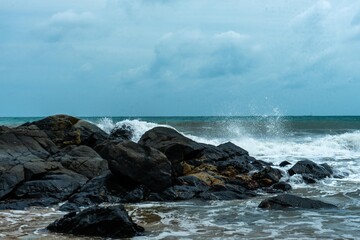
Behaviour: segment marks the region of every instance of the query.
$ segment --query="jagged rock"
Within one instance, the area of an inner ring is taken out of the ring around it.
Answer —
[[[97,236],[109,238],[127,238],[140,235],[144,230],[142,227],[134,223],[127,213],[123,206],[113,206],[109,207],[92,207],[78,213],[72,212],[66,215],[62,218],[54,222],[47,227],[48,230],[55,232],[65,233],[69,234],[91,236]]]
[[[331,176],[333,172],[330,166],[326,164],[321,164],[319,165],[309,160],[304,160],[297,162],[293,167],[288,170],[289,175],[291,176],[296,174],[300,174],[303,178],[305,182],[310,183],[315,183],[317,179],[318,180]]]
[[[60,147],[64,147],[70,145],[87,145],[92,147],[98,144],[102,141],[108,138],[107,134],[95,125],[88,122],[71,116],[65,115],[53,115],[35,122],[27,123],[22,126],[27,126],[34,125],[45,132],[56,145]]]
[[[284,195],[280,195],[266,199],[260,203],[259,208],[274,209],[281,210],[295,208],[311,209],[332,208],[337,208],[334,204],[325,203],[321,201],[304,198],[293,195],[287,194],[282,194]]]

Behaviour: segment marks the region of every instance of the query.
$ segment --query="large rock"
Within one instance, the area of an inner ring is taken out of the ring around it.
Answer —
[[[121,177],[125,176],[138,183],[146,186],[153,191],[158,192],[163,190],[172,185],[172,172],[171,165],[166,156],[156,149],[140,145],[130,141],[125,141],[120,143],[115,143],[109,142],[102,147],[99,153],[102,157],[108,160],[109,168],[114,175]]]
[[[24,169],[24,164],[30,162],[34,162],[46,160],[51,160],[51,155],[57,152],[59,150],[56,146],[49,138],[45,132],[40,130],[35,126],[28,127],[9,128],[3,127],[0,128],[0,199],[1,199],[12,191],[20,183],[26,179],[27,168]]]
[[[288,170],[289,175],[291,176],[297,174],[301,175],[306,183],[313,183],[316,181],[314,180],[319,180],[324,178],[329,177],[333,174],[333,172],[330,166],[325,163],[326,164],[323,164],[319,165],[309,160],[304,160],[297,162],[293,167]]]
[[[105,202],[112,203],[133,202],[137,202],[145,199],[149,191],[146,187],[142,186],[134,185],[130,183],[123,179],[119,178],[115,176],[109,171],[102,175],[94,178],[89,181],[77,192],[71,196],[68,200],[68,205],[74,205],[78,207],[83,206],[89,206],[99,204]]]
[[[100,175],[108,170],[108,165],[107,161],[99,156],[98,153],[89,147],[84,145],[80,146],[76,146],[72,145],[65,148],[58,154],[54,158],[60,162],[66,168],[85,176],[90,179]]]
[[[50,138],[57,146],[64,147],[70,145],[87,145],[92,147],[98,144],[109,137],[107,134],[95,125],[88,122],[71,116],[65,115],[54,115],[34,122],[23,124],[26,126],[35,125],[40,129],[45,131]]]
[[[197,166],[203,163],[209,163],[214,164],[214,162],[223,161],[238,157],[248,156],[247,151],[229,142],[218,146],[215,146],[196,142],[184,136],[175,130],[170,128],[162,127],[155,127],[144,134],[139,141],[139,144],[157,149],[165,154],[171,162],[172,164],[174,175],[179,177],[185,174],[183,167],[184,163],[189,164],[193,166]]]
[[[14,196],[19,199],[20,198],[54,198],[62,201],[72,194],[83,185],[87,182],[87,178],[74,172],[67,170],[63,170],[57,171],[48,172],[44,174],[39,176],[35,179],[30,180],[20,184],[14,191]]]
[[[282,194],[284,195],[280,195],[266,199],[260,203],[259,208],[271,209],[275,209],[279,210],[295,208],[310,209],[332,208],[337,208],[335,205],[316,200],[309,199],[296,196],[288,194]]]
[[[56,232],[78,235],[97,236],[108,238],[127,238],[139,235],[145,230],[133,222],[127,213],[123,206],[112,206],[110,207],[95,207],[89,208],[78,213],[72,212],[66,215],[62,218],[49,225],[47,229],[51,231]]]

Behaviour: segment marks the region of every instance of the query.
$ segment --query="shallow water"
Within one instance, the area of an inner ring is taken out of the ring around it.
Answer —
[[[230,141],[248,150],[250,154],[257,158],[277,164],[285,160],[294,163],[302,159],[309,159],[318,163],[327,163],[335,169],[335,174],[344,178],[328,178],[311,185],[304,184],[299,176],[289,177],[286,173],[287,168],[280,169],[285,173],[283,181],[289,181],[294,188],[292,192],[297,195],[320,200],[337,205],[339,209],[327,210],[295,210],[287,211],[257,209],[258,204],[269,195],[259,192],[259,197],[247,200],[225,201],[193,201],[162,203],[149,202],[125,205],[135,222],[145,227],[145,235],[134,239],[269,239],[301,239],[360,239],[358,227],[360,223],[360,118],[356,117],[306,118],[276,117],[264,118],[258,117],[257,120],[253,118],[163,118],[141,119],[93,118],[89,119],[108,132],[115,126],[128,125],[134,129],[134,141],[138,140],[144,132],[156,126],[165,125],[173,127],[195,140],[216,145]],[[64,214],[51,208],[33,208],[26,211],[0,211],[0,238],[7,239],[96,239],[49,233],[44,228],[50,223]],[[17,124],[24,120],[15,119]]]

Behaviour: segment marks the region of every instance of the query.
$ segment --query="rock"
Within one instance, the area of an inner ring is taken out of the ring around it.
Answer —
[[[280,182],[273,184],[271,187],[276,190],[287,191],[293,190],[292,189],[292,188],[290,184],[283,182]]]
[[[109,171],[104,174],[90,180],[80,189],[74,194],[69,197],[67,205],[76,205],[77,207],[86,206],[90,206],[106,202],[112,203],[138,202],[146,199],[150,192],[150,191],[147,187],[130,182],[126,179],[119,178],[115,176]]]
[[[38,177],[38,179],[34,179],[23,183],[18,186],[13,193],[16,198],[54,198],[60,201],[64,200],[83,185],[86,183],[87,179],[83,176],[70,171],[63,170],[61,171],[55,171],[46,173],[43,175]]]
[[[154,192],[160,192],[172,185],[172,173],[171,164],[165,155],[158,150],[129,141],[125,141],[117,144],[111,143],[104,146],[99,153],[104,158],[108,160],[110,171],[116,176],[120,177],[125,176],[137,183],[145,185]]]
[[[332,208],[337,208],[335,205],[316,200],[309,199],[296,196],[288,194],[282,194],[284,195],[280,195],[266,199],[260,203],[259,208],[272,209],[282,210],[294,208],[311,209]]]
[[[107,134],[95,125],[80,119],[71,116],[65,115],[53,115],[35,122],[27,123],[22,126],[27,126],[34,125],[45,132],[56,145],[60,147],[64,147],[70,145],[87,145],[92,147],[98,144],[102,141],[108,138]]]
[[[287,161],[282,161],[279,165],[280,167],[284,167],[288,165],[291,165],[291,163]]]
[[[214,164],[220,161],[224,161],[239,157],[243,158],[248,157],[247,151],[229,142],[218,146],[218,147],[208,144],[198,143],[184,136],[173,129],[164,127],[156,127],[146,132],[140,139],[139,144],[157,149],[158,150],[165,154],[172,164],[174,176],[179,177],[185,175],[187,170],[182,167],[186,164],[197,167],[203,163]]]
[[[26,127],[10,128],[2,127],[0,133],[0,199],[2,199],[13,190],[20,183],[25,180],[28,168],[24,169],[24,164],[30,162],[42,161],[51,159],[51,155],[57,152],[59,150],[49,138],[44,131],[39,130],[35,125],[30,127]]]
[[[120,127],[118,127],[111,130],[109,138],[112,139],[130,140],[132,139],[133,135],[133,129],[131,127],[124,124]]]
[[[253,174],[252,177],[252,179],[258,182],[260,186],[264,187],[268,187],[280,181],[282,174],[280,170],[274,168],[267,166],[269,167],[266,167],[262,170]]]
[[[175,130],[170,128],[162,127],[156,127],[144,133],[139,142],[139,144],[157,149],[158,150],[165,154],[172,163],[179,163],[185,160],[196,158],[200,152],[204,149],[203,145],[196,142],[182,135]]]
[[[216,147],[221,150],[227,154],[228,154],[228,158],[231,158],[241,156],[249,156],[248,151],[230,142],[226,142],[228,143],[221,144],[218,146]]]
[[[78,213],[72,212],[66,215],[62,218],[54,222],[47,227],[48,230],[55,232],[65,233],[69,234],[91,236],[97,236],[107,238],[128,238],[140,235],[144,230],[143,228],[134,223],[127,213],[123,206],[113,206],[109,207],[92,207]]]
[[[87,146],[76,146],[72,145],[65,148],[53,158],[61,162],[64,167],[82,175],[90,179],[100,175],[108,170],[108,164],[106,160],[100,157],[94,150]]]
[[[291,176],[295,174],[300,174],[303,178],[305,182],[309,183],[313,183],[316,181],[314,180],[319,180],[331,176],[333,172],[330,166],[326,164],[327,165],[319,165],[309,160],[304,160],[297,162],[293,167],[288,170],[289,175]]]

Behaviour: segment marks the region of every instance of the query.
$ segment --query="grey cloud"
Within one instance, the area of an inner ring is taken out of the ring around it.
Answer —
[[[228,31],[217,35],[207,36],[198,32],[185,32],[169,33],[164,36],[155,49],[155,58],[149,68],[149,73],[156,77],[165,78],[212,78],[226,76],[240,75],[248,71],[255,63],[253,55],[256,54],[256,50],[247,37],[233,31]]]
[[[70,9],[70,10],[59,12],[51,16],[49,20],[39,28],[45,33],[46,40],[52,42],[56,42],[61,40],[69,36],[75,36],[79,37],[88,35],[87,33],[92,31],[91,28],[96,26],[96,18],[94,14],[90,12],[77,12]]]

